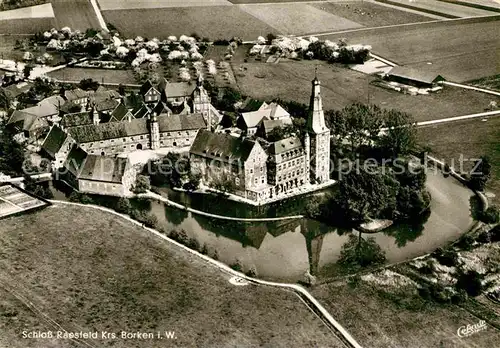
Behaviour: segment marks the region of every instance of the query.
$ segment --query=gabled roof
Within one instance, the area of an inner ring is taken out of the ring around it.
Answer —
[[[121,183],[128,164],[128,159],[126,158],[91,155],[87,155],[82,168],[77,177],[79,179],[113,183]]]
[[[290,150],[303,148],[303,146],[299,138],[297,137],[290,137],[273,143],[268,149],[269,153],[272,154],[278,154],[289,151]]]
[[[22,110],[15,110],[12,114],[7,123],[8,124],[15,124],[20,122],[24,123],[25,119],[29,118],[36,117],[36,115],[26,112]]]
[[[391,76],[401,77],[407,79],[425,83],[430,84],[439,81],[445,80],[443,77],[435,72],[428,69],[424,66],[417,68],[408,67],[404,66],[396,66],[389,71],[388,75]]]
[[[188,115],[161,115],[157,117],[157,119],[159,126],[159,131],[162,132],[178,131],[187,130],[194,130],[199,129],[206,128],[206,124],[204,119],[201,114],[190,114]]]
[[[24,109],[23,111],[41,117],[46,117],[56,115],[59,113],[59,107],[65,104],[65,100],[60,96],[51,96],[41,101],[35,106]]]
[[[42,149],[53,159],[55,158],[55,154],[60,150],[68,136],[66,132],[65,132],[58,126],[54,124],[50,130],[42,145]]]
[[[143,104],[139,109],[133,112],[133,116],[138,119],[145,118],[147,118],[152,112],[152,110],[145,104]]]
[[[284,122],[281,120],[264,120],[260,126],[263,132],[266,136],[274,129],[279,127],[283,127],[284,126]]]
[[[207,158],[220,160],[224,162],[236,161],[241,161],[241,164],[247,160],[252,150],[257,143],[248,139],[237,138],[224,133],[213,133],[202,128],[198,133],[190,149],[190,153],[198,155]]]
[[[247,128],[251,128],[258,127],[261,122],[266,119],[268,119],[267,116],[267,112],[265,111],[259,110],[257,111],[249,112],[240,114],[241,119],[244,123],[244,124]]]
[[[83,111],[85,112],[80,112],[67,114],[63,115],[61,120],[60,123],[63,127],[75,127],[84,125],[88,125],[93,123],[93,119],[91,114],[87,111]]]
[[[171,111],[168,107],[164,102],[161,101],[151,108],[151,112],[153,113],[157,113],[155,114],[158,115],[171,112]]]
[[[266,116],[267,116],[271,119],[273,119],[290,118],[290,114],[280,105],[274,102],[270,104],[268,104],[264,103],[259,109],[259,111],[263,111],[267,112]]]
[[[149,90],[153,88],[153,89],[157,90],[156,89],[152,82],[149,79],[141,86],[140,90],[140,94],[144,96]]]
[[[95,125],[94,124],[69,128],[68,131],[75,141],[79,143],[85,143],[126,137],[131,136],[149,134],[149,132],[146,119],[135,119],[130,122],[117,122],[103,123]]]
[[[49,123],[45,119],[37,116],[33,114],[20,110],[15,110],[9,119],[7,123],[8,125],[12,125],[21,130],[26,131],[30,131],[38,128],[47,127]]]
[[[85,151],[75,144],[72,149],[71,149],[63,166],[70,173],[77,178],[83,168],[84,163],[88,155]]]
[[[130,112],[123,103],[120,103],[113,111],[111,114],[111,118],[110,120],[111,122],[116,121],[121,121],[125,119],[126,119],[127,114],[131,114]]]
[[[90,93],[79,88],[76,88],[72,90],[66,90],[64,93],[64,97],[69,101],[71,101],[86,98],[90,95]]]
[[[96,101],[95,105],[95,109],[99,112],[110,111],[114,110],[120,103],[121,102],[115,99],[106,99],[102,100]]]
[[[195,83],[182,82],[179,82],[175,83],[167,83],[164,90],[167,98],[172,98],[190,96],[192,95],[196,87]]]

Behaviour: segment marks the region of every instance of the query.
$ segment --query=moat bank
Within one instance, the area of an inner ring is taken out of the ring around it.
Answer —
[[[340,229],[309,219],[302,219],[255,223],[222,220],[209,218],[186,212],[169,206],[162,202],[153,201],[149,204],[133,203],[137,208],[150,211],[158,218],[160,227],[168,231],[174,229],[184,229],[190,238],[195,238],[202,247],[205,243],[212,255],[216,251],[220,260],[230,265],[239,260],[245,271],[254,266],[260,278],[293,281],[300,280],[307,269],[328,277],[330,266],[337,261],[343,244],[347,242],[349,231]],[[473,193],[451,177],[446,178],[439,172],[430,172],[427,178],[427,187],[432,196],[431,213],[420,222],[413,225],[407,224],[395,224],[385,231],[368,235],[374,238],[386,254],[387,262],[399,262],[427,253],[456,239],[472,225],[469,200]],[[168,198],[200,210],[215,214],[249,218],[304,214],[305,200],[299,198],[282,204],[274,204],[262,207],[251,207],[241,203],[223,200],[215,196],[199,195],[188,195],[184,193],[168,191]],[[64,199],[64,195],[58,192],[55,199]]]

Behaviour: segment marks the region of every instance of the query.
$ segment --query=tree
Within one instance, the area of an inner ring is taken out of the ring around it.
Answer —
[[[374,238],[370,237],[366,239],[362,238],[360,234],[357,238],[354,234],[350,234],[346,243],[342,247],[338,263],[344,267],[349,268],[355,268],[373,266],[382,264],[386,261],[385,253],[376,242]]]
[[[154,186],[161,186],[165,185],[172,188],[177,187],[182,187],[184,180],[190,175],[190,166],[189,159],[177,153],[168,153],[165,157],[158,161],[149,165],[151,169],[150,175]]]
[[[23,165],[25,159],[24,150],[24,146],[13,140],[15,135],[15,132],[13,128],[7,126],[5,120],[0,119],[0,173],[13,176],[21,176],[24,174]]]
[[[7,110],[10,108],[11,104],[11,97],[9,93],[3,88],[0,87],[0,109]]]
[[[471,270],[465,273],[460,273],[457,279],[456,288],[459,290],[465,290],[469,296],[476,296],[480,295],[483,289],[482,280],[483,276],[476,271]]]
[[[267,43],[270,44],[271,44],[273,40],[274,40],[278,37],[273,33],[269,33],[266,35]]]
[[[271,142],[275,142],[289,137],[293,135],[298,133],[296,128],[292,125],[287,125],[283,126],[280,126],[273,129],[267,134],[266,139]]]
[[[473,169],[470,175],[469,185],[472,189],[482,191],[485,187],[487,182],[491,176],[491,165],[488,157],[483,156],[479,160],[475,161]]]
[[[136,179],[135,186],[134,184],[133,191],[134,193],[138,194],[147,192],[151,188],[150,183],[149,177],[148,177],[144,175],[138,175]]]
[[[234,181],[230,179],[228,175],[224,174],[223,174],[219,177],[214,179],[212,183],[212,187],[217,190],[223,193],[233,193],[237,190],[237,186],[234,182]]]
[[[93,90],[97,90],[99,86],[99,83],[90,78],[86,78],[88,79],[83,79],[79,82],[78,87],[86,91]]]
[[[395,110],[390,110],[385,112],[383,117],[384,125],[387,130],[379,137],[378,141],[386,156],[393,158],[407,155],[415,148],[416,142],[416,127],[413,119],[409,114]]]
[[[25,79],[29,78],[29,76],[30,76],[33,69],[33,66],[30,64],[26,64],[24,67],[23,71],[23,75]]]
[[[400,184],[390,176],[377,171],[373,173],[369,173],[363,170],[358,171],[354,170],[343,176],[339,184],[339,192],[335,199],[336,204],[346,219],[351,222],[363,222],[373,218],[383,217],[384,214],[394,211],[396,204],[396,198]]]
[[[124,197],[120,197],[118,201],[116,206],[116,210],[117,212],[125,214],[129,214],[132,208],[131,204],[128,198]]]

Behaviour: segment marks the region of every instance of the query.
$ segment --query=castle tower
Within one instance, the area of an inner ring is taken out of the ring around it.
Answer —
[[[193,113],[198,113],[202,114],[207,124],[207,130],[211,130],[212,115],[211,114],[211,102],[207,92],[203,86],[203,78],[200,73],[197,82],[197,86],[193,93]]]
[[[150,127],[150,131],[151,149],[155,150],[159,148],[160,146],[160,141],[159,126],[157,118],[156,113],[153,113],[152,118],[150,118],[149,123]]]
[[[322,99],[320,91],[320,82],[316,75],[312,82],[312,92],[310,100],[309,113],[308,119],[306,125],[306,132],[305,146],[309,142],[307,149],[306,157],[310,158],[309,162],[310,170],[310,180],[312,184],[321,183],[329,180],[330,170],[330,131],[326,126],[322,104]]]

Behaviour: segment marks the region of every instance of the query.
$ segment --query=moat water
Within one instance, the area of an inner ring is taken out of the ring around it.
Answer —
[[[339,257],[342,246],[347,242],[349,233],[360,233],[334,227],[335,221],[328,225],[309,219],[286,220],[273,222],[248,223],[208,218],[177,209],[160,202],[154,201],[138,207],[149,211],[157,217],[161,227],[168,231],[174,229],[184,229],[191,238],[196,238],[201,245],[207,244],[210,256],[217,250],[218,259],[230,265],[240,259],[245,271],[254,266],[260,277],[272,279],[294,281],[302,279],[305,272],[309,270],[316,274],[326,276],[331,275],[331,268]],[[425,254],[456,239],[470,228],[473,222],[470,211],[470,199],[473,193],[451,177],[446,178],[440,173],[428,173],[427,186],[432,196],[431,213],[420,221],[413,224],[396,224],[384,231],[372,234],[362,234],[363,237],[373,237],[385,253],[388,262],[398,262]],[[224,200],[217,197],[197,194],[189,195],[168,190],[168,197],[172,200],[186,204],[196,209],[216,214],[239,217],[256,218],[304,214],[304,200],[299,198],[280,204],[274,204],[263,207],[253,207],[240,203]],[[61,192],[55,192],[55,199],[66,199]]]

